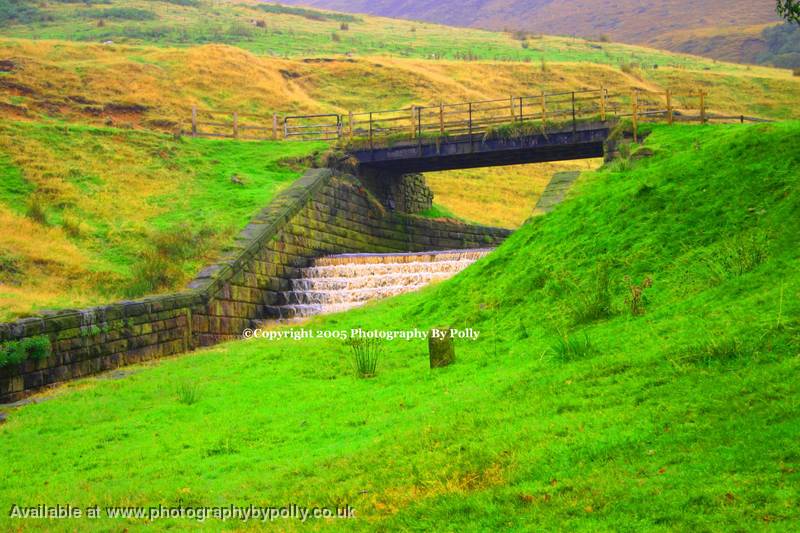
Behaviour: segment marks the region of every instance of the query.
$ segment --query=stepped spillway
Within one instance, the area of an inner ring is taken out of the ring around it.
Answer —
[[[344,311],[364,304],[369,301],[417,290],[431,283],[448,279],[489,253],[492,249],[473,249],[415,253],[371,254],[348,254],[328,256],[316,259],[310,267],[299,269],[297,278],[291,280],[291,290],[282,292],[283,305],[267,306],[267,312],[271,317],[280,319],[295,318]]]

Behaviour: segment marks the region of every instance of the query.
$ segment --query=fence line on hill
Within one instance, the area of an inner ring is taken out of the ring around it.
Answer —
[[[577,128],[580,122],[631,119],[635,137],[642,122],[698,122],[704,124],[712,120],[732,122],[770,122],[765,119],[743,115],[725,115],[709,113],[706,91],[674,92],[670,90],[658,92],[635,89],[631,91],[611,91],[606,87],[564,92],[548,92],[532,95],[423,106],[343,114],[265,115],[191,108],[191,136],[228,138],[246,140],[352,141],[357,138],[372,147],[376,141],[429,138],[445,138],[449,136],[485,134],[504,130],[523,132],[526,126],[535,126],[541,130]]]

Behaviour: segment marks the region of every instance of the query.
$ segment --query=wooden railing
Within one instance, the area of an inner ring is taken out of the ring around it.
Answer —
[[[429,138],[437,139],[462,135],[486,135],[503,129],[531,125],[542,131],[557,129],[577,129],[581,123],[614,121],[625,118],[631,120],[635,138],[642,122],[662,122],[695,121],[704,124],[712,120],[745,122],[766,120],[752,117],[712,114],[707,110],[707,94],[703,91],[680,93],[670,91],[654,92],[637,89],[632,91],[614,91],[602,88],[522,96],[457,103],[442,103],[430,106],[416,106],[400,109],[338,114],[293,115],[280,118],[276,113],[272,117],[238,113],[224,113],[192,109],[192,135],[250,139],[343,141],[374,146],[378,143]]]

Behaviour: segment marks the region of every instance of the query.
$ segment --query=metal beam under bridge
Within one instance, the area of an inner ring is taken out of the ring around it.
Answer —
[[[350,154],[356,158],[362,168],[401,174],[497,166],[604,157],[604,143],[610,134],[611,126],[607,123],[583,124],[575,129],[523,136],[515,138],[486,138],[482,135],[447,137],[438,140],[426,139],[408,140],[386,147],[375,146],[351,150]]]

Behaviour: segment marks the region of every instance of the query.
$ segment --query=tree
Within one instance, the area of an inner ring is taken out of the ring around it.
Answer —
[[[800,0],[777,0],[777,13],[790,22],[794,22],[800,25]]]

